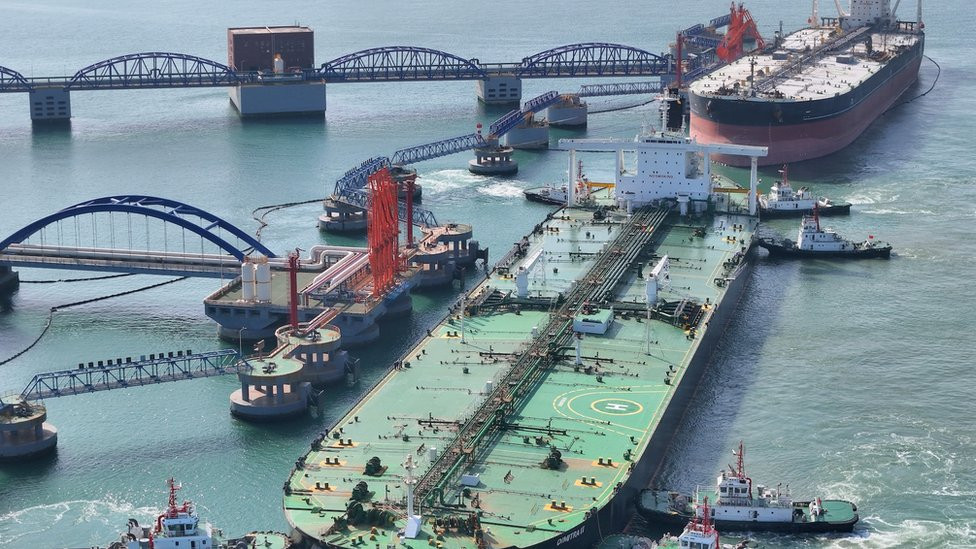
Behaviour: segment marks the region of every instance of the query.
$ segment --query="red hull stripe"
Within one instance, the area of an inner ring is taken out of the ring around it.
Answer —
[[[917,78],[921,57],[908,65],[896,76],[884,84],[869,98],[843,114],[829,119],[788,126],[746,126],[716,123],[698,116],[692,112],[690,122],[690,135],[701,143],[728,143],[746,145],[766,146],[769,150],[768,156],[759,158],[759,165],[777,165],[821,157],[840,150],[852,142],[882,113],[890,107]],[[748,159],[715,154],[713,159],[735,166],[748,166]]]

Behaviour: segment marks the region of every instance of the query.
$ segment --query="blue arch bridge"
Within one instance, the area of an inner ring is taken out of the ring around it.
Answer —
[[[228,222],[204,210],[174,200],[148,196],[134,195],[104,197],[73,205],[34,221],[0,241],[0,265],[10,268],[25,267],[146,274],[225,278],[239,275],[241,262],[249,253],[274,258],[275,254],[256,239]]]

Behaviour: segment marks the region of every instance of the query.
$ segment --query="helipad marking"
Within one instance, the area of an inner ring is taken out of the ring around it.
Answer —
[[[590,406],[595,412],[611,415],[633,415],[638,414],[643,411],[643,406],[637,402],[631,400],[616,398],[607,398],[593,401]]]

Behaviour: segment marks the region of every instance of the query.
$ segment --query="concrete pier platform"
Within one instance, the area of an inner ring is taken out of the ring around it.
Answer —
[[[525,121],[507,132],[503,138],[503,145],[517,149],[545,149],[549,147],[549,123],[544,120],[538,120],[531,116],[527,116]]]
[[[308,82],[295,79],[288,76],[268,77],[267,82],[256,84],[243,84],[229,89],[230,100],[241,116],[308,115],[323,115],[326,110],[326,86],[324,82]]]
[[[318,227],[321,231],[342,233],[351,232],[365,232],[367,225],[367,215],[366,210],[341,201],[329,198],[323,202],[323,207],[325,211],[318,219]]]
[[[495,176],[498,175],[515,175],[518,171],[518,163],[512,158],[513,148],[507,146],[503,147],[496,145],[474,149],[475,158],[469,161],[468,168],[470,172],[479,175]]]
[[[22,460],[49,452],[56,448],[58,435],[57,429],[51,424],[46,422],[47,417],[46,408],[43,404],[25,401],[19,395],[11,397],[4,397],[4,404],[0,409],[0,460]]]
[[[307,409],[311,383],[301,383],[296,385],[284,385],[280,392],[275,389],[269,389],[259,386],[248,386],[247,399],[243,396],[244,390],[240,389],[231,394],[230,398],[232,415],[243,419],[261,421],[275,420],[304,414]]]
[[[588,104],[582,101],[578,95],[572,94],[563,94],[560,98],[560,102],[548,107],[546,117],[551,127],[578,128],[587,126]]]

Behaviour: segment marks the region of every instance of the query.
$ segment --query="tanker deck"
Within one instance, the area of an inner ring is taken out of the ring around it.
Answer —
[[[687,222],[670,209],[643,208],[629,216],[613,211],[605,218],[585,209],[559,209],[514,247],[483,282],[472,290],[336,424],[311,443],[311,451],[299,459],[285,485],[284,512],[306,547],[394,546],[453,548],[502,547],[587,547],[621,527],[631,514],[635,497],[655,473],[719,336],[734,308],[751,266],[753,218],[716,212]],[[659,285],[657,304],[649,314],[645,304],[646,280],[663,263],[671,268],[655,272]]]

